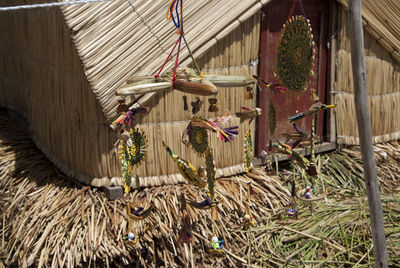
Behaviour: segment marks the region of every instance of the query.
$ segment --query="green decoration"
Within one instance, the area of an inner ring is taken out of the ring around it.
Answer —
[[[144,159],[145,153],[147,150],[147,141],[143,133],[138,130],[133,131],[131,128],[128,139],[125,141],[121,140],[119,148],[120,148],[120,158],[122,161],[123,170],[124,186],[124,190],[127,195],[131,190],[132,179],[131,176],[131,169],[134,165],[139,164]]]
[[[139,132],[139,130],[138,130],[133,131],[131,128],[130,132],[130,136],[126,143],[128,147],[128,158],[130,162],[131,166],[139,163],[144,159],[145,153],[147,150],[147,142],[146,138],[143,133]]]
[[[131,190],[131,174],[130,176],[131,170],[131,166],[129,160],[128,146],[127,145],[124,141],[121,141],[120,146],[120,150],[119,152],[121,156],[120,157],[121,161],[122,159],[123,171],[124,187],[124,191],[127,195]]]
[[[244,161],[245,169],[247,173],[251,170],[252,166],[253,153],[252,152],[253,147],[252,143],[252,139],[250,130],[248,130],[245,137],[245,142],[244,146],[245,150],[245,154]]]
[[[278,47],[277,64],[277,73],[282,85],[290,90],[300,92],[306,89],[310,81],[310,76],[314,75],[312,70],[315,53],[311,26],[309,20],[299,14],[298,16],[293,16],[286,21],[282,30],[280,43]]]
[[[192,147],[196,152],[200,154],[204,154],[208,148],[208,134],[206,129],[202,127],[198,126],[192,126],[192,128],[189,135],[189,142],[191,143]]]

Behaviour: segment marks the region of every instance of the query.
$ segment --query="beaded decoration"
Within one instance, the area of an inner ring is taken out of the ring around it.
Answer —
[[[191,130],[189,134],[189,141],[195,151],[201,155],[205,153],[208,147],[208,134],[206,129],[202,127],[198,126],[191,126]]]
[[[131,165],[140,164],[143,159],[144,159],[145,153],[147,150],[147,141],[145,135],[137,129],[134,132],[131,128],[130,133],[130,137],[127,141],[129,156],[129,160]]]
[[[300,92],[305,90],[310,82],[310,78],[313,74],[312,68],[315,55],[314,45],[311,25],[309,20],[300,14],[289,18],[282,27],[281,38],[278,48],[277,61],[277,75],[283,86],[290,90]]]
[[[249,131],[247,131],[244,141],[245,140],[244,146],[245,152],[244,163],[246,172],[248,173],[252,167],[252,161],[253,157],[252,150],[253,145],[252,144],[252,139],[250,129]]]
[[[131,168],[133,165],[140,164],[144,158],[145,154],[147,150],[147,142],[146,138],[144,134],[138,130],[133,131],[131,128],[129,138],[125,141],[121,140],[119,148],[120,148],[120,158],[122,161],[123,168],[124,188],[125,193],[129,193],[131,189],[131,182],[132,184],[131,175]]]

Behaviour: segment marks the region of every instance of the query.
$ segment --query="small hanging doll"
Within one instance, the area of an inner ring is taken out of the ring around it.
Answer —
[[[222,239],[223,240],[219,240],[217,236],[213,236],[212,239],[211,248],[214,249],[223,249],[224,240]]]
[[[250,100],[253,99],[254,96],[253,91],[253,87],[247,87],[246,90],[245,98],[246,100]]]
[[[197,114],[200,110],[203,103],[203,101],[201,101],[199,97],[196,97],[196,101],[195,102],[191,102],[192,110],[192,114]]]
[[[265,168],[265,172],[268,174],[271,174],[273,170],[272,165],[270,160],[266,160]]]
[[[290,202],[288,206],[287,212],[288,216],[294,216],[296,214],[297,210],[296,206],[291,202]]]
[[[192,224],[190,224],[189,217],[186,215],[183,220],[183,225],[180,231],[178,240],[179,240],[180,243],[192,243],[193,239],[192,228]]]
[[[123,237],[123,240],[128,243],[134,243],[137,237],[136,237],[134,233],[131,232],[129,233]]]
[[[121,97],[118,97],[118,102],[119,104],[116,111],[118,113],[116,114],[121,114],[125,113],[130,110],[129,109],[126,104],[125,102],[125,98]]]
[[[305,191],[304,196],[306,199],[310,199],[312,196],[311,191],[311,187],[310,186],[306,186],[306,190]]]
[[[211,112],[218,112],[219,110],[217,106],[216,107],[217,99],[215,98],[209,98],[208,100],[210,105],[208,111]]]

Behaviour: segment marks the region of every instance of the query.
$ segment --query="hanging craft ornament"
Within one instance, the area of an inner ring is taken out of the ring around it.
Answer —
[[[139,164],[143,161],[145,154],[147,150],[147,141],[143,133],[138,130],[133,131],[131,128],[128,138],[120,141],[120,158],[122,161],[123,169],[124,187],[124,191],[127,195],[131,190],[131,186],[132,182],[131,177],[131,169],[133,165]]]
[[[121,114],[125,113],[129,111],[129,109],[126,104],[125,102],[125,98],[123,97],[118,97],[118,102],[119,104],[116,111],[118,113],[116,114]]]
[[[191,102],[192,110],[192,114],[194,114],[194,115],[198,113],[200,110],[203,103],[203,101],[201,101],[199,97],[196,97],[196,101],[195,102]]]
[[[220,126],[224,123],[229,120],[230,116],[229,111],[227,116],[226,111],[225,113],[213,120],[209,120],[198,117],[194,117],[188,125],[182,135],[182,142],[186,144],[191,143],[196,151],[202,154],[208,147],[208,140],[205,147],[206,137],[202,136],[198,136],[198,141],[204,142],[199,144],[198,145],[194,135],[195,142],[197,143],[192,143],[190,137],[192,134],[194,127],[201,127],[202,129],[209,130],[217,134],[219,140],[221,140],[225,142],[229,142],[233,140],[237,136],[238,132],[238,126],[223,128]],[[189,135],[189,140],[186,139]]]
[[[133,232],[129,232],[128,234],[123,237],[123,239],[126,245],[132,246],[136,245],[136,244],[138,241],[138,236]]]
[[[310,81],[310,77],[314,74],[312,70],[315,54],[312,30],[309,20],[304,17],[306,16],[297,15],[289,18],[283,26],[280,43],[278,47],[277,62],[277,75],[283,86],[292,91],[302,92],[306,89]]]
[[[242,221],[243,221],[244,229],[247,229],[251,227],[254,227],[256,224],[255,218],[252,215],[250,207],[251,203],[251,195],[255,194],[254,193],[251,184],[251,182],[249,182],[248,195],[248,204],[246,204],[246,213],[243,218]]]
[[[195,150],[198,154],[203,155],[206,151],[208,147],[208,135],[207,131],[204,127],[200,126],[197,126],[193,125],[193,122],[199,122],[203,120],[201,117],[193,117],[191,121],[188,125],[182,136],[182,141],[186,144],[190,143],[192,146],[193,150]],[[185,137],[188,136],[188,140],[186,142]]]
[[[138,221],[143,220],[150,216],[152,212],[154,210],[154,206],[152,203],[149,208],[145,210],[143,207],[139,207],[138,209],[132,209],[130,204],[128,204],[127,207],[127,214],[129,219],[131,220]]]
[[[279,141],[275,142],[277,143],[272,144],[277,148],[283,153],[287,155],[294,161],[295,161],[307,171],[309,169],[310,165],[310,161],[298,152],[292,149],[292,147],[286,144]]]
[[[265,167],[265,172],[270,175],[271,173],[272,175],[273,169],[273,168],[270,160],[266,160]]]
[[[288,89],[284,87],[279,84],[280,83],[267,82],[261,78],[255,75],[252,76],[254,77],[259,84],[261,83],[265,85],[266,87],[270,89],[273,94],[275,95],[279,93],[285,93],[287,90]]]
[[[253,87],[247,87],[246,89],[245,98],[246,100],[250,100],[253,99],[254,96],[253,91]]]
[[[219,110],[217,106],[216,107],[217,99],[215,98],[209,98],[208,100],[210,105],[208,111],[211,112],[218,112]]]
[[[292,124],[301,119],[309,115],[311,115],[317,113],[317,112],[336,107],[336,104],[329,105],[325,104],[318,103],[314,104],[307,110],[308,111],[298,113],[292,116],[287,117]]]
[[[166,146],[165,142],[162,142],[168,153],[177,165],[178,169],[180,173],[189,183],[193,183],[201,189],[206,187],[207,183],[198,175],[197,170],[192,164],[173,153],[171,149],[167,146]]]
[[[179,233],[179,236],[178,241],[183,244],[185,243],[189,244],[193,242],[192,228],[192,224],[190,224],[190,221],[188,216],[186,214],[183,219],[183,225]]]
[[[136,108],[133,108],[129,110],[120,118],[114,121],[113,124],[116,124],[120,126],[120,132],[122,132],[126,129],[131,127],[131,126],[135,120],[135,115],[138,113],[144,113],[148,111],[148,108],[146,107],[140,107]]]
[[[122,161],[123,171],[124,187],[124,191],[127,195],[131,190],[131,174],[130,176],[131,170],[131,166],[129,160],[128,146],[127,145],[124,141],[121,141],[120,148],[120,154],[121,154],[120,158]]]
[[[249,124],[258,116],[262,114],[262,109],[257,107],[256,108],[240,107],[245,111],[235,113],[236,116],[240,118],[240,123],[242,123],[246,120],[249,120]]]
[[[128,227],[129,233],[124,236],[123,239],[124,243],[129,246],[133,246],[132,247],[136,245],[138,241],[138,237],[134,231],[133,232],[133,227],[132,220],[129,216],[129,211],[128,213]],[[127,212],[130,207],[128,204],[127,208]]]
[[[130,132],[130,136],[126,143],[128,146],[129,161],[131,165],[133,165],[140,164],[144,158],[147,150],[147,140],[144,134],[137,129],[134,132],[131,128]]]
[[[250,130],[248,130],[245,137],[245,141],[244,145],[245,151],[244,163],[246,172],[247,174],[252,168],[252,162],[253,156],[252,149],[253,151],[252,139]]]

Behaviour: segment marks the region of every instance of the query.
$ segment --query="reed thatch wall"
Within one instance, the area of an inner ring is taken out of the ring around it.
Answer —
[[[62,171],[80,181],[97,186],[108,185],[112,176],[121,184],[121,168],[116,147],[117,136],[110,128],[110,120],[115,119],[116,98],[113,92],[124,83],[127,76],[153,73],[161,64],[175,37],[171,23],[166,21],[164,10],[154,14],[147,12],[148,8],[163,7],[168,2],[158,1],[156,6],[136,1],[113,1],[113,2],[68,6],[61,9],[40,9],[3,13],[0,19],[1,38],[0,43],[0,101],[1,105],[15,110],[27,117],[36,144]],[[251,60],[257,59],[259,34],[259,11],[265,1],[255,1],[240,2],[231,10],[222,8],[220,13],[211,15],[204,11],[223,5],[211,1],[200,5],[195,1],[187,1],[185,11],[189,19],[186,23],[186,37],[199,61],[199,65],[205,72],[216,73],[252,75],[258,66],[248,65]],[[143,185],[155,185],[177,183],[184,181],[161,145],[162,140],[168,143],[174,151],[197,166],[205,164],[190,148],[186,148],[180,141],[181,134],[192,116],[190,112],[183,112],[182,93],[168,92],[155,96],[151,99],[145,96],[139,100],[150,99],[146,104],[152,108],[148,114],[138,118],[138,128],[144,131],[149,141],[148,153],[145,162],[135,172],[145,179]],[[250,126],[246,123],[240,126],[240,134],[234,142],[227,144],[217,141],[214,134],[210,134],[210,141],[215,153],[215,160],[219,169],[217,176],[242,172],[244,134]],[[229,109],[233,113],[239,111],[240,106],[253,106],[254,102],[244,100],[245,88],[237,89],[219,89],[218,106],[222,112]],[[207,112],[208,100],[203,98],[204,104],[200,113],[203,117],[214,117],[218,114]],[[185,49],[181,52],[182,66],[191,64]],[[3,5],[19,5],[27,2],[9,0]],[[140,38],[144,31],[151,36],[145,40]],[[128,61],[132,57],[138,57],[138,62]],[[235,118],[230,124],[240,124]],[[163,31],[154,32],[159,25]],[[157,36],[163,38],[162,47]],[[188,96],[189,104],[195,97]],[[172,61],[166,65],[171,67]]]
[[[80,60],[72,44],[69,30],[64,23],[63,16],[59,9],[37,9],[24,11],[2,12],[0,18],[0,105],[13,109],[23,115],[28,119],[34,140],[40,148],[63,172],[89,184],[92,177],[100,177],[110,174],[116,174],[120,169],[107,163],[116,162],[116,155],[108,153],[114,149],[111,141],[116,140],[115,135],[110,129],[102,111],[84,75]],[[26,4],[26,1],[10,1],[2,1],[2,5],[11,5]]]
[[[374,143],[379,143],[400,138],[400,101],[400,65],[396,57],[396,50],[391,49],[387,46],[382,46],[385,41],[384,34],[373,34],[369,25],[380,25],[374,18],[368,17],[369,11],[372,10],[371,5],[376,3],[369,1],[363,2],[363,17],[365,21],[364,35],[367,76],[367,83],[371,116],[373,139]],[[334,101],[338,106],[336,109],[336,119],[338,142],[348,144],[359,144],[358,132],[355,114],[354,95],[351,61],[350,45],[347,10],[342,7],[338,13],[338,28],[337,37],[338,43],[336,55],[336,75]],[[379,9],[381,13],[386,4],[392,1],[385,1]],[[386,29],[390,30],[393,22],[386,24]],[[396,43],[397,39],[392,36],[392,43]],[[388,10],[385,15],[390,19],[390,13]]]

